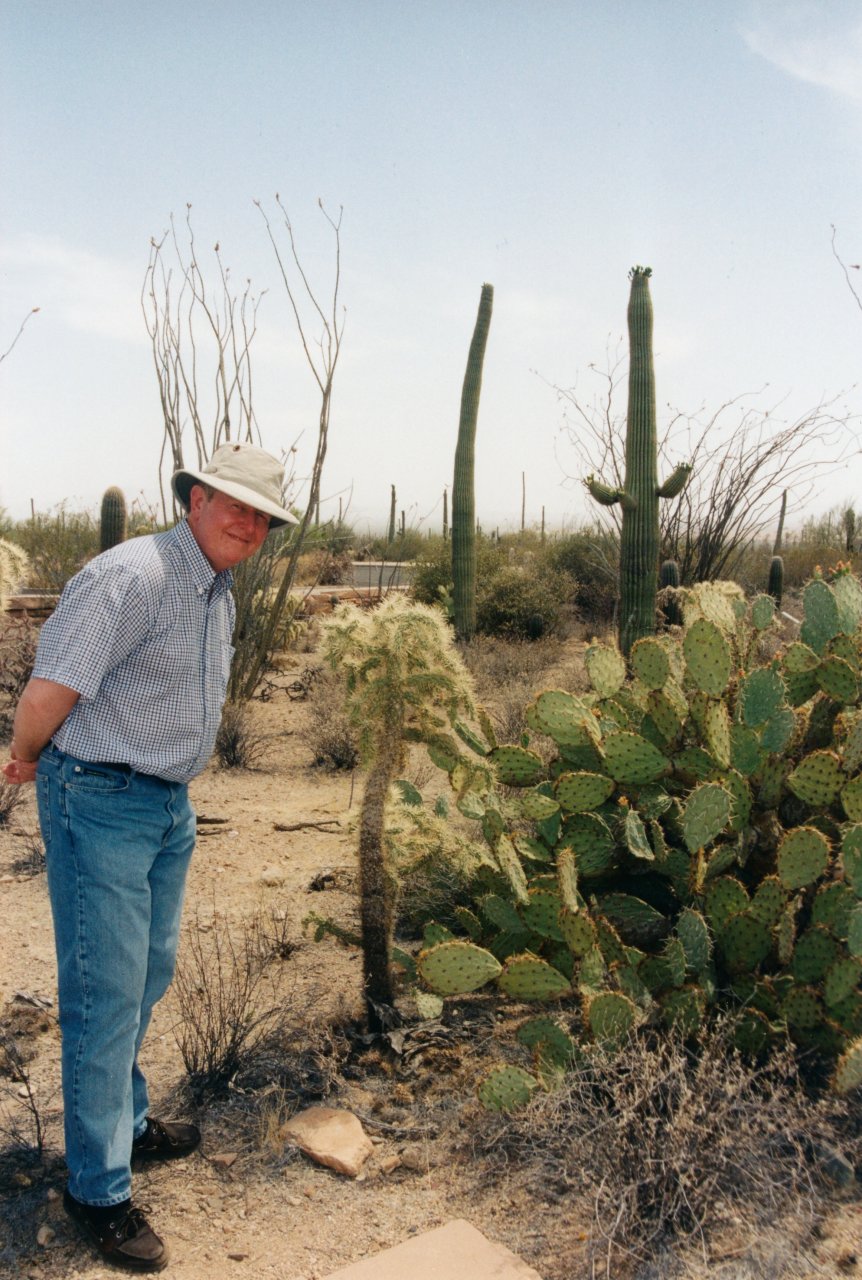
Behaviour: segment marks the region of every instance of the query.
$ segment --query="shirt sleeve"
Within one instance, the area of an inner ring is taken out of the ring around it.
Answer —
[[[66,586],[56,609],[43,626],[33,672],[36,677],[57,682],[75,690],[85,699],[94,697],[106,675],[127,657],[146,636],[152,624],[145,595],[137,575],[121,565],[102,566],[95,563],[84,568]]]

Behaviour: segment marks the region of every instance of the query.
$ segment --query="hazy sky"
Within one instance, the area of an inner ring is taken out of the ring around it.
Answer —
[[[234,0],[0,0],[0,113],[3,143],[0,206],[0,352],[6,351],[29,309],[39,307],[0,369],[0,505],[16,517],[57,504],[94,507],[108,484],[155,499],[162,431],[157,384],[139,299],[151,241],[190,205],[201,261],[213,273],[215,241],[236,285],[264,291],[253,355],[254,396],[263,443],[275,453],[299,439],[299,471],[308,468],[318,406],[255,198],[275,217],[276,191],[290,210],[305,268],[323,299],[331,292],[332,240],[316,202],[343,216],[341,297],[347,320],[334,397],[323,512],[337,515],[339,494],[358,525],[385,526],[392,483],[410,524],[440,525],[443,488],[451,482],[462,378],[482,282],[496,286],[476,445],[477,510],[486,523],[518,525],[525,472],[528,521],[575,522],[589,512],[562,429],[563,412],[553,386],[599,390],[591,370],[624,333],[630,266],[652,265],[658,400],[692,412],[745,392],[790,418],[835,395],[855,414],[862,410],[862,317],[831,250],[832,225],[845,263],[862,261],[862,11],[857,1],[657,0]],[[824,503],[859,500],[860,454],[824,492]]]

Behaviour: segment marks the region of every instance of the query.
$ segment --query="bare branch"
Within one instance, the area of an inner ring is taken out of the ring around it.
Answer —
[[[22,334],[27,324],[33,315],[41,311],[39,306],[32,308],[24,318],[20,325],[15,337],[9,347],[0,356],[0,363],[7,358],[16,345]]]

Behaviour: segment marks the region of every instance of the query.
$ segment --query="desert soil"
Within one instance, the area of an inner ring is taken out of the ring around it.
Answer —
[[[494,1051],[495,1013],[479,1007],[451,1015],[447,1027],[399,1057],[378,1048],[348,1051],[344,1027],[361,1013],[359,952],[328,939],[316,943],[302,922],[310,911],[349,922],[355,915],[355,847],[361,776],[315,770],[301,731],[309,706],[281,691],[253,711],[266,746],[258,768],[226,771],[212,765],[191,787],[202,830],[192,868],[185,908],[186,930],[204,936],[227,926],[239,938],[245,923],[259,912],[294,945],[288,958],[273,967],[279,998],[290,1022],[295,1084],[278,1085],[264,1071],[195,1110],[182,1089],[184,1070],[176,1036],[181,1020],[175,991],[157,1009],[143,1055],[157,1115],[193,1114],[205,1133],[201,1150],[183,1161],[136,1171],[134,1193],[172,1249],[169,1274],[183,1280],[241,1277],[320,1280],[339,1268],[459,1216],[521,1255],[547,1280],[593,1275],[830,1277],[858,1274],[855,1254],[862,1254],[862,1213],[857,1195],[838,1205],[816,1234],[786,1250],[794,1224],[777,1224],[759,1240],[727,1240],[713,1264],[677,1257],[652,1270],[618,1260],[606,1271],[604,1247],[592,1224],[589,1202],[536,1203],[514,1171],[491,1173],[469,1140],[478,1120],[474,1089],[480,1052]],[[32,791],[0,832],[0,1020],[30,1058],[26,1066],[47,1130],[47,1155],[43,1168],[5,1162],[0,1190],[0,1275],[91,1279],[117,1272],[99,1262],[66,1218],[59,1201],[63,1183],[55,969],[45,877],[33,864],[37,823]],[[357,1113],[376,1146],[357,1179],[323,1169],[277,1139],[278,1125],[290,1111],[319,1101]],[[9,1157],[11,1128],[31,1133],[21,1084],[0,1073],[0,1147]]]

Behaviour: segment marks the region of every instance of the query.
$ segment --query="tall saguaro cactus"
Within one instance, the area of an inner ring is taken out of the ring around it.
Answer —
[[[474,483],[475,439],[484,357],[490,325],[493,303],[493,286],[485,283],[482,287],[477,317],[471,342],[462,390],[458,438],[456,447],[452,496],[452,549],[453,607],[455,630],[459,639],[470,640],[476,630],[476,528]]]
[[[101,504],[100,515],[100,551],[105,551],[125,540],[127,531],[127,513],[124,493],[118,487],[110,487],[104,492]]]
[[[682,492],[690,476],[691,466],[679,465],[663,485],[658,486],[655,380],[652,348],[653,314],[649,286],[651,268],[636,266],[630,272],[631,288],[627,314],[630,349],[624,488],[615,490],[591,475],[584,482],[592,497],[603,505],[621,504],[622,509],[619,636],[620,647],[627,656],[635,640],[656,630],[657,573],[660,541],[659,526],[659,498],[674,498]]]

